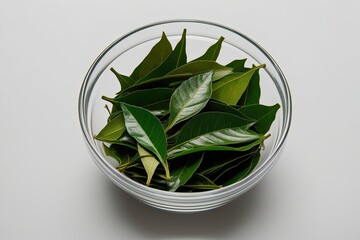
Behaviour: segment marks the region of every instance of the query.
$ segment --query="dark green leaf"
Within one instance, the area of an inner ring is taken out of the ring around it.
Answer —
[[[248,175],[255,167],[259,160],[260,156],[259,150],[252,158],[251,161],[249,161],[242,163],[233,169],[231,169],[232,171],[232,173],[228,174],[229,178],[224,181],[223,181],[222,185],[225,186],[227,186],[239,181]]]
[[[243,126],[244,128],[245,129],[253,125],[255,122],[254,120],[249,118],[241,113],[236,109],[235,108],[228,105],[226,105],[220,102],[216,102],[212,100],[210,100],[202,111],[202,113],[213,112],[218,112],[225,113],[237,116],[238,118],[238,126]]]
[[[174,49],[166,59],[156,68],[148,74],[146,75],[142,78],[137,81],[136,84],[138,84],[147,80],[150,79],[164,76],[165,75],[172,70],[185,64],[187,60],[186,51],[186,29],[184,29],[182,36],[180,40]]]
[[[245,63],[247,59],[237,59],[239,60],[235,60],[226,65],[228,67],[233,68],[233,72],[244,72],[246,71],[245,64]]]
[[[164,60],[168,58],[168,57],[172,51],[172,47],[166,36],[164,32],[163,32],[160,40],[151,50],[141,63],[138,65],[130,76],[132,79],[136,80],[140,79],[152,71],[160,65]]]
[[[209,49],[200,57],[192,61],[204,60],[207,60],[216,61],[217,58],[220,52],[222,43],[224,39],[225,38],[221,36],[216,43],[209,47]]]
[[[223,102],[232,105],[236,105],[239,100],[246,89],[253,74],[257,70],[265,66],[266,65],[262,65],[253,68],[245,73],[236,73],[228,75],[217,81],[213,83],[213,91],[212,98]]]
[[[260,83],[260,79],[259,70],[256,70],[253,74],[247,87],[245,91],[238,102],[237,105],[243,106],[248,105],[255,104],[259,104],[261,94]]]
[[[117,148],[114,148],[111,144],[110,147],[109,147],[104,144],[103,145],[103,149],[105,154],[110,157],[117,161],[119,164],[119,165],[124,163],[128,161],[129,159],[129,157],[126,153],[126,151],[122,152],[117,151]]]
[[[166,155],[167,141],[166,136],[160,121],[149,111],[145,109],[124,103],[121,104],[125,120],[125,125],[128,133],[134,138],[145,148],[152,152],[159,160],[162,164],[166,172],[167,179],[169,176],[169,172],[168,165],[166,159]]]
[[[276,104],[272,106],[267,106],[259,104],[255,104],[253,105],[249,105],[242,107],[237,110],[241,112],[241,113],[255,120],[255,124],[253,126],[259,134],[264,134],[270,129],[271,125],[275,119],[277,111],[280,107],[280,105]]]
[[[208,72],[206,73],[197,75],[189,79],[184,82],[176,89],[171,97],[170,102],[170,115],[167,130],[176,124],[189,118],[193,116],[201,110],[207,103],[211,96],[211,92],[212,72]]]
[[[197,173],[192,176],[192,177],[186,184],[182,186],[182,189],[186,189],[205,190],[209,190],[218,189],[222,187],[217,185],[209,179],[203,175]]]
[[[168,110],[169,106],[170,98],[174,91],[173,89],[165,88],[155,88],[153,89],[148,89],[135,91],[128,94],[124,96],[117,96],[114,98],[110,98],[103,96],[102,98],[110,102],[115,105],[117,109],[121,109],[120,104],[122,102],[129,104],[138,106],[146,109],[151,111],[155,111]]]
[[[117,140],[123,133],[125,130],[125,125],[124,118],[122,114],[119,114],[119,115],[107,123],[105,127],[95,136],[95,139],[102,141],[106,141],[109,142]]]
[[[177,188],[183,185],[190,179],[197,169],[201,163],[203,156],[203,154],[195,154],[195,155],[183,157],[178,159],[173,160],[171,164],[171,178],[168,182],[169,187],[170,187],[169,191],[176,191]]]
[[[128,88],[134,84],[135,82],[135,80],[130,77],[123,75],[117,72],[114,68],[110,68],[110,69],[115,75],[120,83],[122,91],[123,90],[124,90]]]

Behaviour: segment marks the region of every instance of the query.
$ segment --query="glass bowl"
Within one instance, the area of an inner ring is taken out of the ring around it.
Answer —
[[[253,40],[241,33],[230,28],[213,23],[194,20],[175,20],[156,23],[139,28],[119,38],[103,51],[91,66],[85,78],[81,88],[78,105],[80,122],[86,144],[93,159],[100,169],[119,187],[137,199],[149,205],[157,208],[175,212],[197,212],[212,209],[223,205],[233,200],[254,186],[274,165],[282,152],[291,121],[291,98],[289,88],[285,78],[279,67],[268,53]],[[184,193],[178,192],[169,192],[148,187],[135,182],[116,169],[115,161],[105,155],[101,143],[93,138],[106,123],[108,114],[104,107],[105,103],[100,96],[114,96],[119,89],[119,84],[108,68],[113,67],[123,74],[129,74],[146,55],[151,48],[160,38],[164,30],[173,46],[178,42],[181,36],[183,29],[187,29],[187,47],[188,61],[200,55],[221,36],[225,37],[218,62],[224,64],[234,59],[247,58],[247,64],[266,64],[265,71],[260,71],[261,87],[261,103],[267,105],[279,103],[281,107],[270,130],[271,137],[265,141],[265,150],[262,151],[260,160],[256,168],[246,177],[240,181],[229,186],[214,190],[203,192]]]

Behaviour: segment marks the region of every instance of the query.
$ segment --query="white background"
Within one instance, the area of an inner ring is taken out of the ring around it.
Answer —
[[[246,239],[360,239],[359,217],[360,213],[360,160],[359,156],[360,88],[359,68],[360,64],[360,7],[357,1],[344,0],[302,1],[277,0],[267,1],[213,1],[209,0],[153,1],[98,1],[0,0],[0,230],[0,239]],[[83,141],[77,114],[77,102],[80,86],[88,68],[100,52],[114,40],[133,29],[152,22],[176,18],[188,18],[206,20],[226,25],[248,35],[265,48],[279,64],[288,79],[293,99],[293,120],[285,151],[276,166],[257,186],[235,201],[221,208],[200,214],[184,215],[168,213],[145,206],[124,193],[108,180],[92,161]]]

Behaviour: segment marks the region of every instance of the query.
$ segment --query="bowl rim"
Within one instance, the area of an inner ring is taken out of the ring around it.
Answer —
[[[159,197],[173,198],[177,200],[182,199],[196,199],[207,198],[224,194],[229,194],[231,190],[235,191],[242,185],[248,182],[255,181],[256,176],[267,169],[272,162],[271,159],[280,153],[287,137],[290,128],[292,117],[292,99],[288,83],[285,76],[279,66],[268,52],[256,42],[246,35],[234,29],[228,27],[224,25],[208,21],[195,19],[172,19],[168,20],[158,21],[137,28],[123,35],[114,41],[101,52],[89,68],[81,85],[78,101],[78,113],[81,129],[87,145],[89,149],[96,157],[111,173],[119,178],[126,184],[130,191],[136,191],[137,194],[141,193],[146,195],[150,194]],[[286,114],[284,114],[283,125],[281,126],[283,130],[275,150],[268,156],[261,166],[255,169],[247,176],[241,180],[228,186],[223,187],[219,189],[210,190],[202,192],[172,192],[149,187],[141,184],[122,174],[111,165],[109,164],[92,144],[93,137],[87,129],[87,123],[85,111],[87,104],[85,101],[86,90],[88,86],[90,77],[94,69],[100,61],[112,48],[123,40],[132,35],[145,29],[166,24],[183,23],[210,25],[209,26],[220,28],[238,35],[249,42],[261,52],[271,63],[279,76],[284,87],[284,97],[287,104]]]

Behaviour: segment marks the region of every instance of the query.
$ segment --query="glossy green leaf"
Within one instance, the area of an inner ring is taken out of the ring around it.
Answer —
[[[149,152],[143,148],[140,144],[137,144],[138,152],[145,170],[147,174],[147,178],[146,185],[149,186],[152,178],[158,165],[159,165],[159,161]]]
[[[190,179],[197,169],[201,163],[203,156],[203,154],[195,154],[197,155],[183,157],[172,161],[171,166],[171,179],[168,181],[169,191],[176,191],[176,189],[183,185]]]
[[[128,88],[134,84],[135,82],[135,80],[130,77],[123,75],[117,72],[114,68],[110,68],[110,69],[115,75],[120,83],[122,91],[123,90],[124,90]]]
[[[181,187],[184,189],[189,188],[197,190],[212,190],[221,188],[221,186],[216,185],[216,184],[206,177],[204,175],[196,173],[193,176],[186,184]]]
[[[239,59],[235,60],[226,65],[228,67],[232,68],[233,70],[233,72],[245,72],[245,70],[246,72],[245,63],[247,59]]]
[[[105,127],[95,136],[95,139],[102,141],[106,141],[109,142],[117,140],[123,133],[125,130],[125,123],[124,118],[122,114],[119,114],[119,115],[107,123]]]
[[[241,97],[237,104],[238,105],[242,106],[254,104],[259,104],[261,93],[260,83],[260,79],[259,70],[256,70],[253,74],[247,87],[245,91]]]
[[[169,106],[170,114],[167,130],[174,126],[176,124],[189,118],[193,116],[201,110],[207,103],[211,96],[211,92],[212,72],[208,72],[201,74],[197,75],[185,81],[176,89],[171,97],[170,102],[170,108]]]
[[[190,62],[179,67],[168,73],[166,76],[176,76],[180,74],[190,74],[194,75],[198,74],[212,71],[214,72],[213,76],[213,80],[217,80],[231,73],[232,73],[232,68],[227,67],[220,64],[216,62],[209,60],[199,60],[195,62]]]
[[[184,125],[179,134],[176,141],[176,144],[179,144],[195,138],[221,130],[226,129],[236,128],[240,128],[245,129],[248,122],[246,122],[241,118],[233,114],[224,112],[219,112],[215,111],[213,112],[206,112],[198,114],[191,119]],[[255,134],[249,132],[250,135]]]
[[[164,76],[165,75],[172,70],[185,64],[187,60],[186,51],[186,29],[184,29],[182,36],[180,40],[177,44],[174,49],[166,59],[156,68],[148,74],[136,81],[136,85],[147,80],[150,79]]]
[[[145,148],[155,154],[155,155],[161,163],[165,169],[167,178],[171,177],[170,176],[168,166],[166,159],[167,152],[166,151],[167,145],[167,141],[166,136],[160,121],[149,111],[143,108],[127,104],[122,102],[121,106],[123,111],[125,121],[125,125],[128,133],[134,138]]]
[[[130,76],[131,78],[136,80],[140,79],[158,67],[162,62],[168,58],[172,51],[172,47],[166,36],[164,32],[163,32],[160,40],[156,45],[155,44],[151,50],[141,63],[135,68],[133,72]]]
[[[236,105],[239,100],[246,89],[248,85],[251,78],[255,71],[265,66],[266,65],[261,65],[253,68],[245,73],[234,73],[226,76],[216,82],[213,83],[213,91],[212,98],[223,102],[232,105]]]
[[[222,43],[224,39],[225,38],[221,36],[218,40],[218,41],[208,48],[208,49],[202,56],[198,58],[193,60],[193,62],[196,61],[203,60],[207,60],[216,61],[216,60],[219,55],[221,48]]]
[[[253,105],[249,105],[239,108],[238,111],[247,116],[250,118],[255,120],[255,122],[253,126],[256,130],[258,132],[261,134],[265,134],[270,128],[272,124],[276,117],[277,110],[280,108],[280,104],[276,104],[272,106],[267,106],[259,104],[255,104]]]
[[[234,127],[232,128],[227,128],[219,130],[213,131],[208,132],[184,141],[177,142],[175,146],[171,147],[168,151],[168,159],[170,159],[192,153],[203,151],[244,151],[248,150],[257,145],[263,142],[266,137],[246,130],[240,127]],[[245,145],[238,147],[227,146],[227,145],[238,144],[241,143]],[[178,137],[180,138],[181,131]]]

